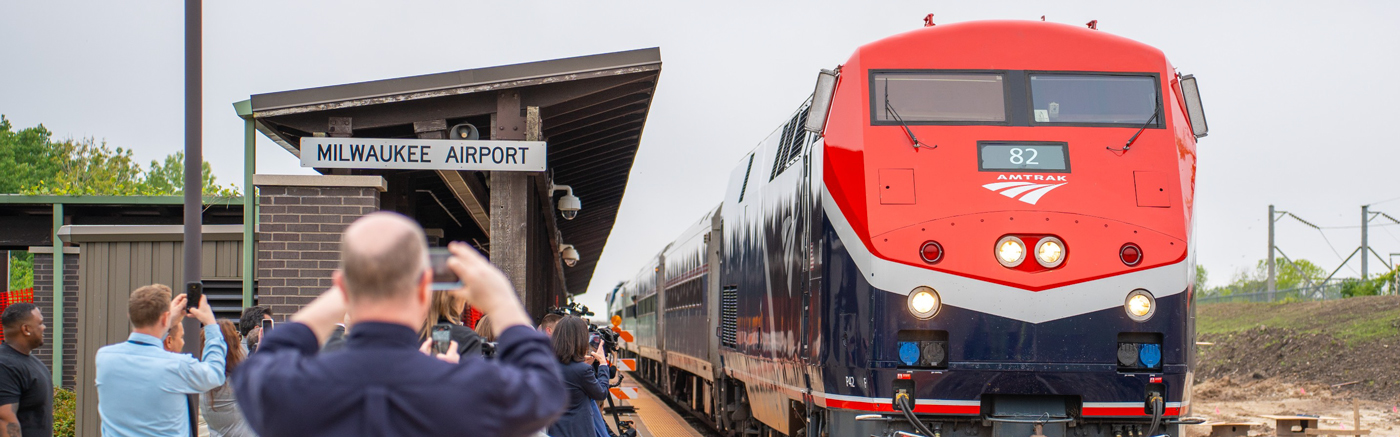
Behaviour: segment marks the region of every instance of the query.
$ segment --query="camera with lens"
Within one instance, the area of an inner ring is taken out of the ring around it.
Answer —
[[[598,327],[597,325],[590,323],[589,328],[590,333],[595,334],[601,339],[606,354],[611,355],[616,352],[620,337],[620,335],[618,334],[609,327]]]
[[[589,310],[587,306],[582,305],[577,302],[570,302],[568,305],[559,307],[550,307],[546,310],[550,313],[562,316],[572,315],[577,317],[584,318],[593,316],[595,313]]]

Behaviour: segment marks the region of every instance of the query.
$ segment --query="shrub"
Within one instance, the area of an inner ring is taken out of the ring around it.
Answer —
[[[74,437],[76,433],[76,423],[75,419],[76,407],[76,395],[73,391],[61,388],[56,388],[54,392],[53,413],[53,435],[56,437]]]

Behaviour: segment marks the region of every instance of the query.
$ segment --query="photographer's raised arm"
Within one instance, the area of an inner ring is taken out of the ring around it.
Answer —
[[[531,321],[509,282],[502,272],[474,249],[464,243],[454,242],[448,246],[453,255],[448,261],[448,265],[462,281],[465,287],[454,292],[464,297],[470,305],[491,317],[493,334],[499,338],[510,327],[522,325],[531,327]]]
[[[338,287],[332,287],[288,319],[293,322],[302,323],[312,330],[316,337],[318,345],[325,343],[338,324],[345,320],[346,310],[346,298],[344,292]]]

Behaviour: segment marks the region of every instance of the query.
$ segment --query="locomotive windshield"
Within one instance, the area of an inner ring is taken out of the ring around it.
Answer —
[[[1033,110],[1032,119],[1035,124],[1100,125],[1114,125],[1118,124],[1139,126],[1150,121],[1159,105],[1157,80],[1155,76],[1139,75],[1083,74],[1045,74],[1030,74],[1030,86]]]
[[[999,123],[1006,120],[1004,81],[1003,74],[997,73],[875,72],[871,76],[873,102],[872,121],[876,124],[897,124],[899,118],[906,122]]]

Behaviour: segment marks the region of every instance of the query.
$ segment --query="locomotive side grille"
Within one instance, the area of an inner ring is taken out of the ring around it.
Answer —
[[[729,347],[735,347],[737,336],[737,308],[738,304],[737,291],[737,287],[733,286],[727,286],[722,288],[721,297],[721,312],[720,329],[721,345]]]
[[[803,127],[809,117],[811,100],[809,99],[784,127],[783,131],[775,158],[775,162],[770,176],[770,180],[775,178],[794,163],[800,155],[807,142],[808,136]]]

